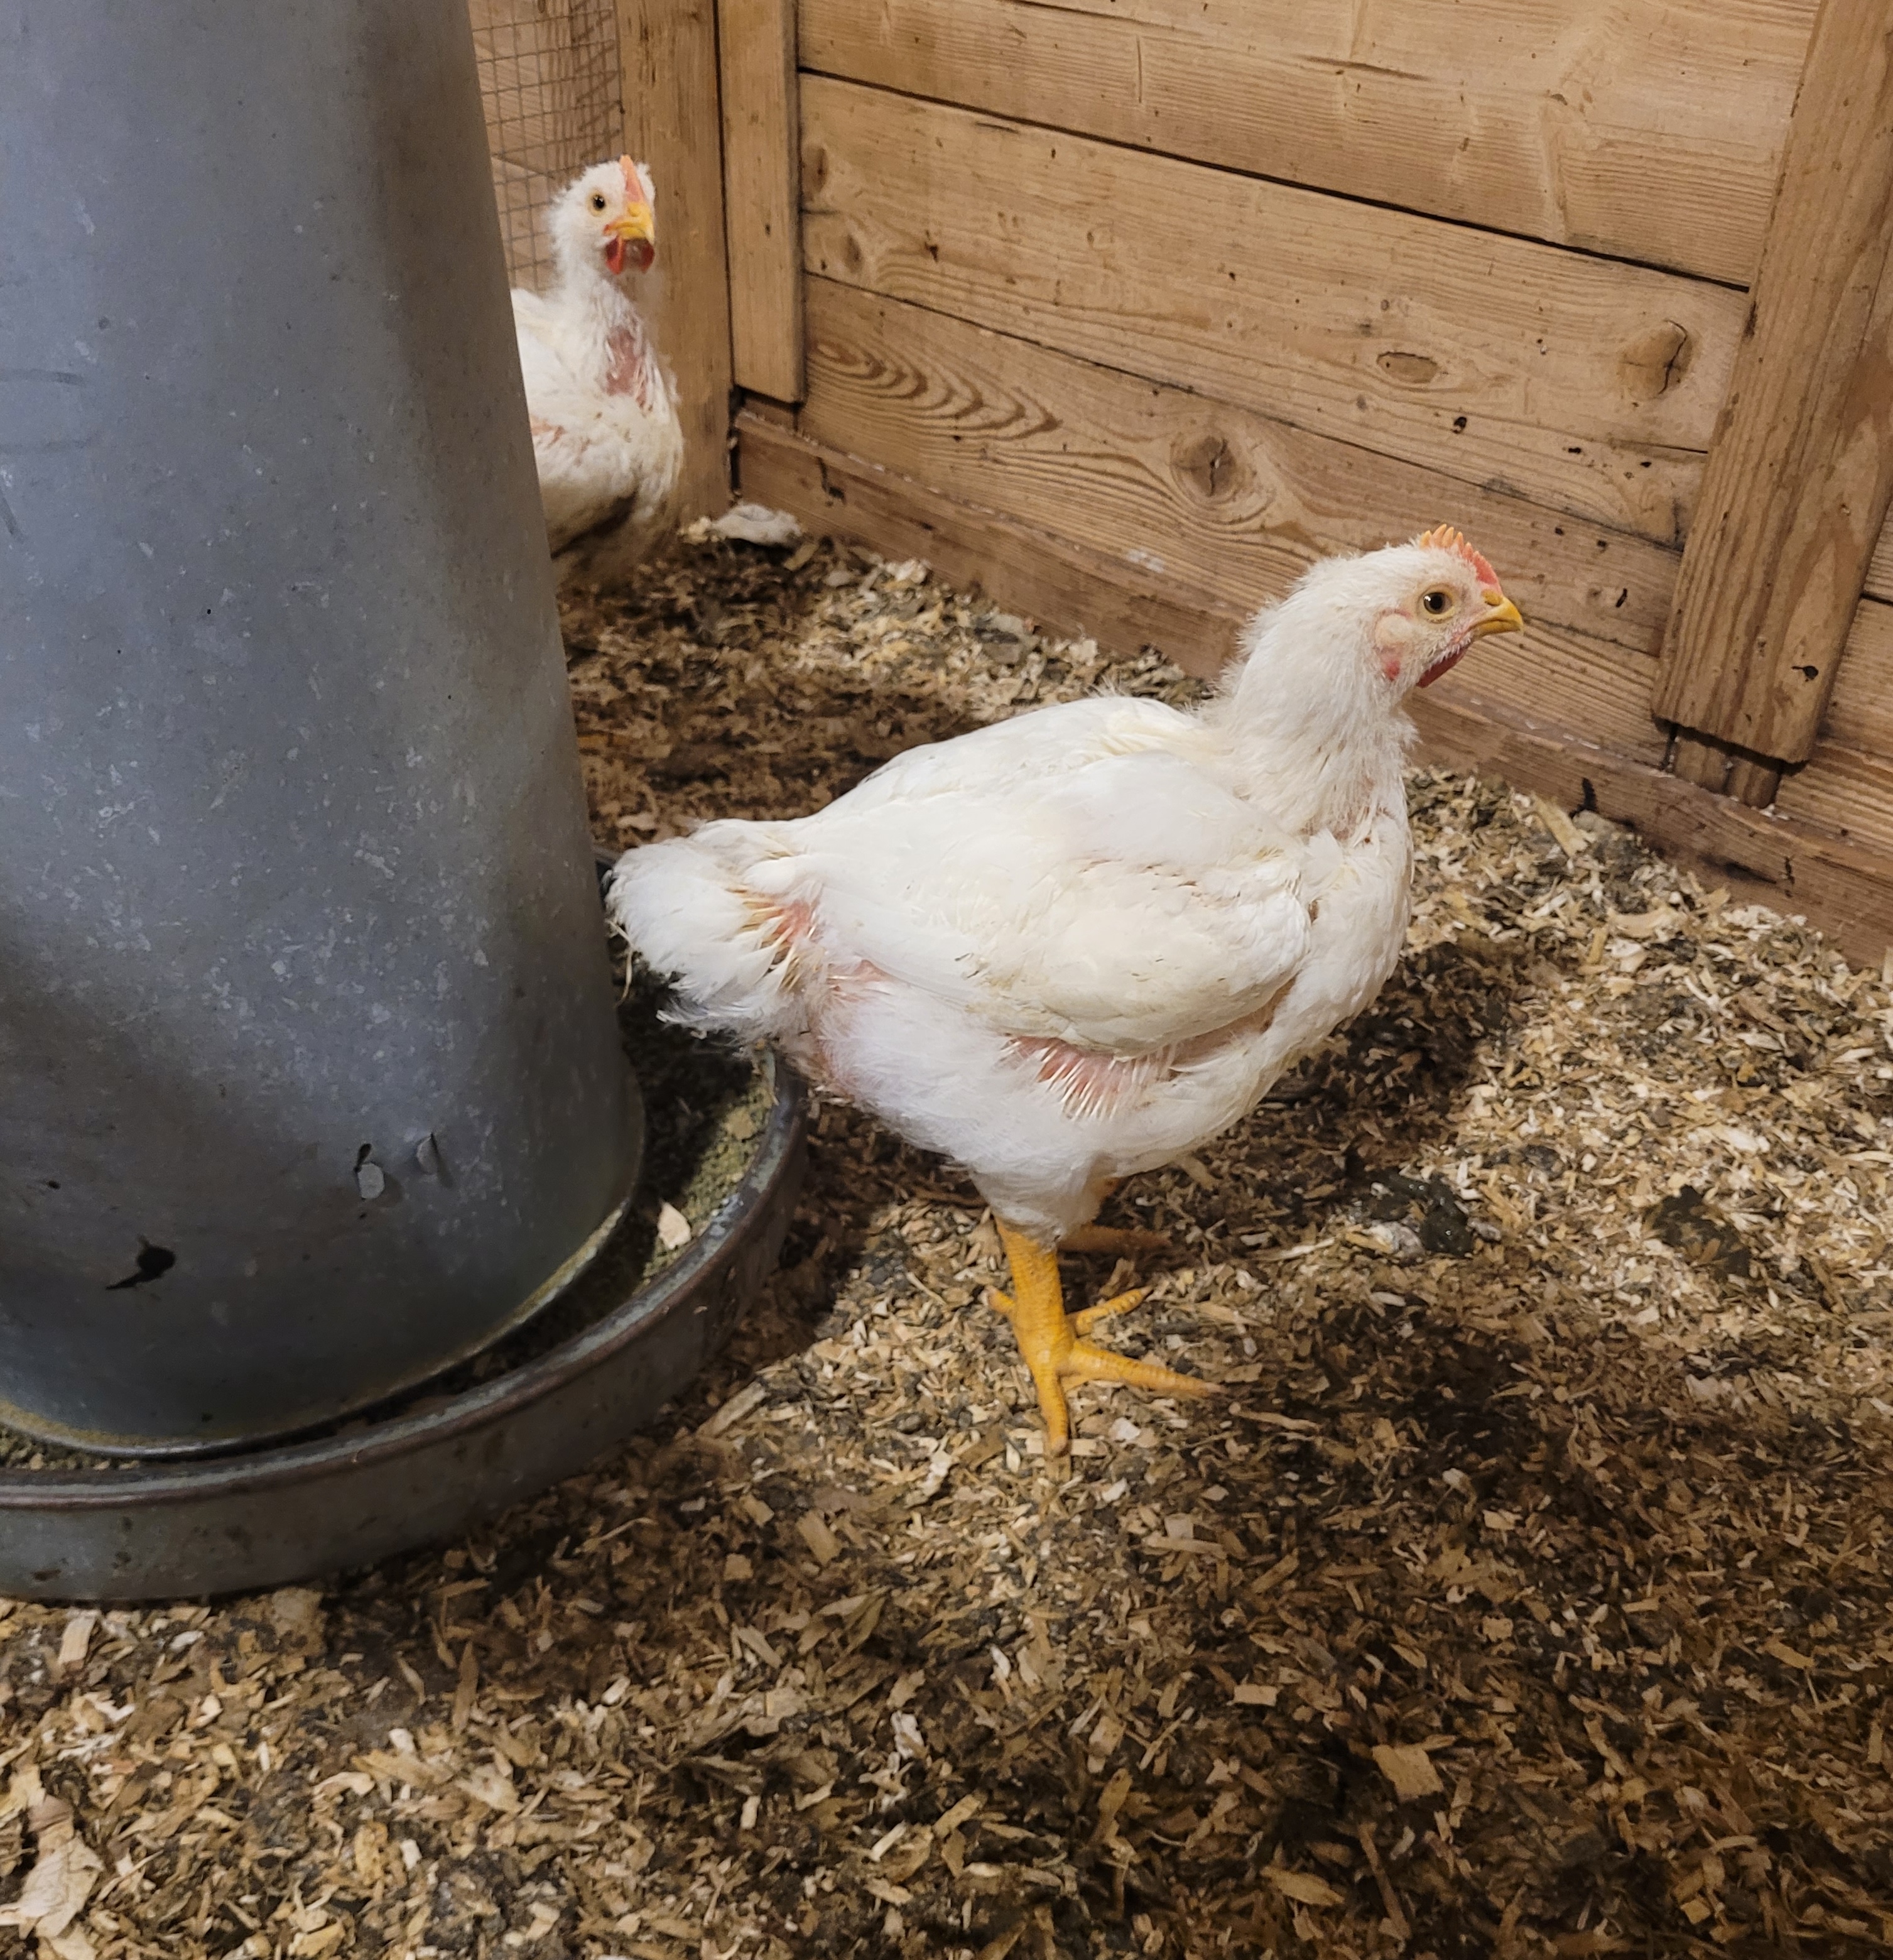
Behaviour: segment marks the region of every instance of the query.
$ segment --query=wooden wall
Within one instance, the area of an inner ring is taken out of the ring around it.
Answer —
[[[1745,889],[1813,915],[1876,964],[1893,934],[1893,542],[1876,555],[1812,756],[1790,762],[1767,810],[1677,774],[1675,733],[1652,713],[1684,549],[1742,347],[1816,14],[1813,0],[802,0],[781,33],[789,0],[724,0],[725,135],[756,95],[731,69],[735,15],[794,68],[732,144],[751,164],[800,121],[800,248],[730,212],[741,490],[885,549],[921,555],[1047,624],[1213,670],[1241,618],[1320,555],[1459,523],[1494,561],[1532,623],[1526,635],[1493,640],[1417,702],[1433,752],[1620,818]]]

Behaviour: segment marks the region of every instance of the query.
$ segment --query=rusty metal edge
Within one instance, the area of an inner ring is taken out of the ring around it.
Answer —
[[[644,1426],[718,1350],[778,1258],[806,1161],[806,1097],[793,1072],[772,1058],[776,1094],[758,1153],[740,1185],[676,1262],[606,1318],[534,1362],[428,1410],[312,1443],[186,1463],[65,1473],[0,1472],[0,1595],[37,1600],[121,1603],[252,1591],[359,1566],[449,1537],[574,1473]]]

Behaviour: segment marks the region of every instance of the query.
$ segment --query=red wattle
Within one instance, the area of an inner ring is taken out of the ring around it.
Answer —
[[[1462,646],[1430,667],[1418,682],[1417,686],[1421,688],[1428,686],[1458,663],[1468,649],[1468,646]]]

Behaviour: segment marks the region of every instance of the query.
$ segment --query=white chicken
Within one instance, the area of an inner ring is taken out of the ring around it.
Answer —
[[[557,278],[546,295],[515,289],[513,304],[547,535],[560,583],[613,581],[635,568],[670,527],[683,456],[683,437],[673,384],[657,355],[646,322],[622,282],[627,271],[647,272],[655,259],[654,193],[647,169],[628,156],[590,168],[555,199],[547,215]]]
[[[1403,765],[1412,733],[1403,699],[1449,670],[1481,635],[1523,625],[1489,565],[1458,532],[1442,527],[1409,544],[1316,565],[1281,603],[1254,619],[1220,694],[1198,711],[1109,695],[1046,708],[895,759],[828,808],[792,822],[718,821],[622,858],[609,890],[612,919],[651,968],[676,979],[676,1019],[779,1045],[808,1077],[865,1107],[905,1138],[961,1163],[990,1204],[1011,1267],[1012,1293],[999,1295],[1035,1382],[1052,1453],[1069,1446],[1065,1382],[1121,1380],[1172,1395],[1204,1392],[1186,1376],[1116,1354],[1086,1338],[1096,1319],[1137,1303],[1133,1293],[1068,1316],[1055,1265],[1057,1248],[1108,1250],[1128,1238],[1090,1225],[1116,1180],[1175,1160],[1240,1119],[1281,1073],[1372,1000],[1397,963],[1408,915],[1410,852]]]

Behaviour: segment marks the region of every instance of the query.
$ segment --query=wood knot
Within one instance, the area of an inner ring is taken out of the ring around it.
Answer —
[[[1172,453],[1172,466],[1179,478],[1190,485],[1205,502],[1228,498],[1236,489],[1242,473],[1238,457],[1223,437],[1212,431],[1194,438],[1182,438]]]
[[[1378,355],[1376,364],[1392,380],[1404,386],[1424,387],[1430,383],[1440,374],[1440,364],[1430,357],[1408,352],[1389,350]]]
[[[1693,361],[1694,342],[1688,330],[1677,323],[1666,320],[1629,342],[1620,352],[1618,366],[1620,384],[1631,402],[1639,404],[1654,400],[1681,383]]]

